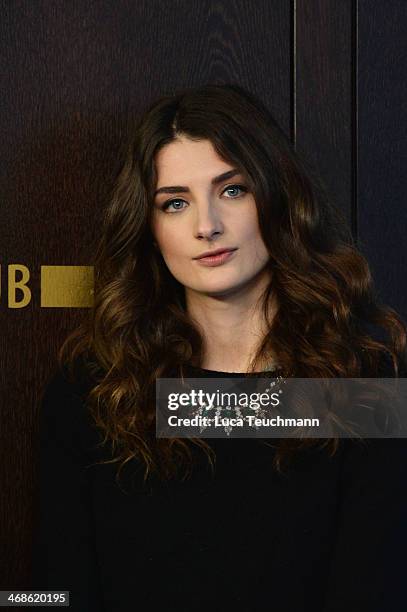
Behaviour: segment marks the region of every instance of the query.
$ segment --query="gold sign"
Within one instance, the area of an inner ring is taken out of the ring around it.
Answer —
[[[73,308],[92,307],[94,290],[94,271],[93,266],[54,266],[42,265],[41,269],[40,286],[41,293],[40,302],[41,307]],[[29,284],[30,278],[30,272],[26,265],[19,264],[9,264],[8,269],[8,308],[24,308],[31,302],[32,294]],[[0,267],[0,279],[1,277],[1,265]]]

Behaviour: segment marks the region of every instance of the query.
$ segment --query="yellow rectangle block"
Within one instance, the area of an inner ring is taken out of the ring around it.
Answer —
[[[94,271],[93,266],[49,266],[45,265],[41,267],[41,307],[67,307],[74,308],[89,307],[93,306],[94,282]]]

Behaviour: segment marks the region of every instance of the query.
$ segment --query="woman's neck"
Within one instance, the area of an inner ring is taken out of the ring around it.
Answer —
[[[266,323],[261,306],[260,293],[232,298],[223,298],[188,292],[186,295],[187,311],[192,321],[199,329],[204,340],[204,353],[201,368],[225,372],[247,372],[254,357],[265,335],[268,331],[270,323]],[[256,367],[256,371],[262,371],[270,365],[270,361],[276,359],[272,356],[262,360]],[[270,313],[274,317],[276,310],[275,301]]]

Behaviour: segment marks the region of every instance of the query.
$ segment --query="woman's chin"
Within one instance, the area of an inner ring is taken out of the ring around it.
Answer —
[[[193,292],[213,297],[227,297],[232,295],[239,291],[241,287],[241,283],[231,283],[219,282],[217,283],[207,283],[199,285],[199,287],[191,288]]]

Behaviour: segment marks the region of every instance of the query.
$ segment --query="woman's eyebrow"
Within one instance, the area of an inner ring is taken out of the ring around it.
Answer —
[[[186,193],[190,192],[189,188],[185,186],[163,186],[155,191],[154,196],[160,193],[167,193],[171,194],[176,193]],[[215,177],[211,180],[211,184],[215,185],[236,175],[241,173],[238,169],[232,169]]]

